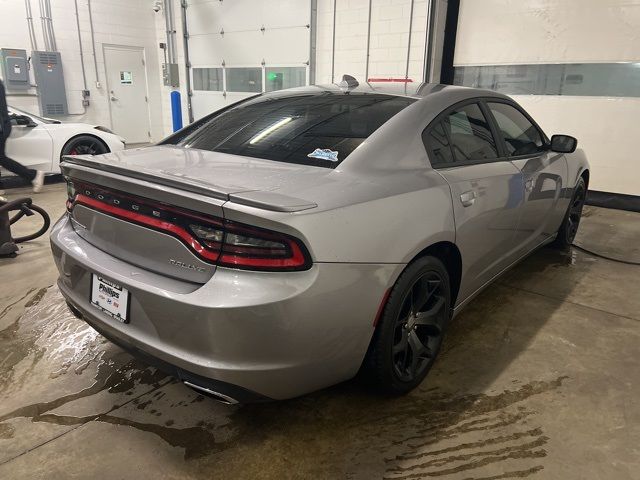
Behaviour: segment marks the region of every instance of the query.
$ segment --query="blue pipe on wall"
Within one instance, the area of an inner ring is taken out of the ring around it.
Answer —
[[[182,116],[181,99],[181,95],[179,91],[172,91],[170,95],[171,103],[172,118],[173,130],[174,132],[181,129],[183,127]]]

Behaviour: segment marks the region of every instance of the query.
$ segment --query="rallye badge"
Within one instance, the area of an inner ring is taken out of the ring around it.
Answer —
[[[178,260],[172,259],[170,257],[169,261],[172,265],[183,268],[196,271],[199,272],[206,272],[205,268],[195,265],[186,263]]]
[[[311,158],[315,158],[319,159],[326,160],[333,162],[338,162],[338,151],[333,151],[329,149],[324,149],[316,148],[313,152],[306,155]]]

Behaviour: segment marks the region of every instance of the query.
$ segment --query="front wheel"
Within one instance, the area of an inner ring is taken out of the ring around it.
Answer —
[[[449,277],[447,270],[441,261],[435,257],[427,256],[419,259],[408,266],[398,279],[391,292],[381,317],[365,360],[364,372],[376,387],[386,392],[394,394],[404,394],[418,386],[429,372],[441,347],[445,329],[449,320],[451,299]]]
[[[573,242],[577,233],[586,197],[586,184],[582,176],[576,185],[572,199],[561,225],[558,231],[557,236],[552,245],[560,249],[567,249]]]

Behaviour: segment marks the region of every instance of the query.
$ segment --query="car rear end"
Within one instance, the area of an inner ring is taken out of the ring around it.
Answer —
[[[232,154],[169,146],[122,152],[106,158],[70,157],[61,165],[68,184],[67,214],[56,224],[51,235],[52,250],[60,274],[58,285],[74,313],[115,343],[161,367],[185,383],[230,403],[290,398],[351,378],[357,373],[369,343],[380,301],[398,269],[395,264],[358,261],[357,254],[340,256],[336,252],[363,250],[357,241],[340,250],[340,232],[329,232],[337,217],[332,207],[318,206],[318,191],[331,198],[358,185],[358,180],[346,179],[333,169],[319,167],[320,158],[310,158],[306,165],[243,157]],[[263,131],[275,122],[263,124],[257,127]]]

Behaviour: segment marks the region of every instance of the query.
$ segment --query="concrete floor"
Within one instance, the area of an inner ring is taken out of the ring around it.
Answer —
[[[128,356],[68,313],[54,282],[56,277],[46,238],[24,246],[18,259],[0,261],[0,479],[78,478],[123,479],[239,478],[414,479],[424,478],[475,479],[537,478],[544,479],[640,479],[640,267],[608,261],[576,250],[564,255],[545,248],[527,259],[482,294],[453,323],[442,354],[421,388],[402,398],[380,398],[353,381],[298,399],[274,404],[226,407],[203,397]],[[637,258],[640,241],[640,214],[587,207],[578,243],[593,249],[605,246],[608,254]],[[50,185],[35,199],[58,216],[64,208],[64,186]]]

